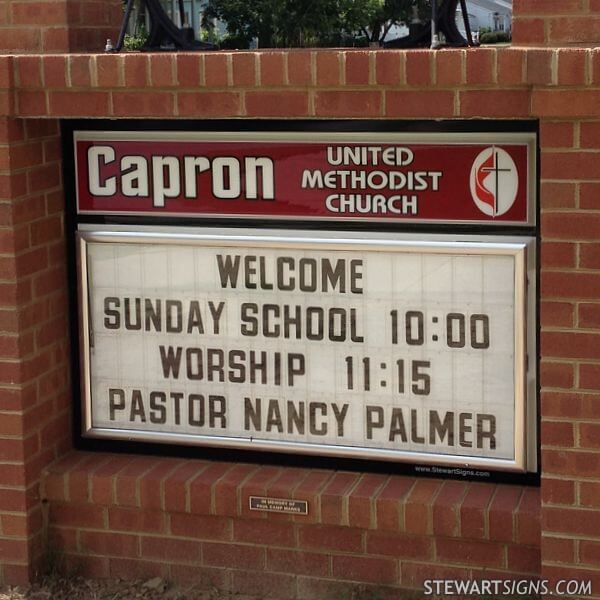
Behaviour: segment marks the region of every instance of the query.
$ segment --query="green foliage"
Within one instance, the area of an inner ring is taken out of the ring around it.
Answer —
[[[489,31],[482,34],[480,30],[480,36],[479,40],[481,44],[488,44],[505,43],[510,42],[510,36],[505,32],[500,31],[494,32]]]
[[[212,19],[218,19],[226,23],[229,35],[222,43],[222,47],[231,47],[233,41],[237,47],[247,47],[253,39],[258,38],[259,47],[283,47],[348,46],[365,45],[382,41],[393,23],[409,22],[413,15],[413,6],[424,18],[430,9],[429,0],[252,0],[210,0],[204,15],[203,27],[211,27]]]
[[[148,33],[142,25],[134,35],[126,34],[124,38],[124,42],[123,44],[125,51],[139,51],[144,45],[148,38]]]

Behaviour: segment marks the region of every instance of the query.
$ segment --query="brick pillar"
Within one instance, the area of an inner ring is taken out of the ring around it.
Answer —
[[[11,2],[0,2],[0,52],[46,53],[84,51],[102,51],[107,38],[116,39],[123,15],[122,0],[15,0]]]
[[[513,43],[518,45],[535,46],[596,46],[600,40],[600,0],[513,0]]]
[[[40,476],[42,469],[70,448],[70,408],[71,396],[69,386],[65,259],[63,224],[63,197],[60,168],[60,143],[57,120],[34,120],[26,121],[0,117],[0,564],[0,581],[11,583],[25,582],[33,576],[43,547],[43,522],[39,491]]]
[[[598,240],[600,229],[600,124],[592,112],[587,118],[555,118],[543,122],[541,131],[542,161],[541,201],[542,205],[541,367],[542,525],[542,576],[552,579],[592,581],[594,598],[600,597],[600,417],[600,244]],[[562,113],[585,109],[585,94],[582,90],[576,101],[570,92],[554,91],[552,105],[543,104],[547,113],[559,106]],[[579,52],[558,55],[559,80],[562,60],[577,65]],[[579,71],[572,66],[567,72],[573,78]]]

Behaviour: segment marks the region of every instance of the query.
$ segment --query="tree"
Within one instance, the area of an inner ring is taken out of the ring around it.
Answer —
[[[210,0],[204,18],[205,27],[215,17],[226,23],[230,39],[234,40],[241,46],[247,47],[253,38],[258,38],[260,47],[306,47],[356,44],[356,36],[362,37],[368,42],[381,42],[393,24],[409,23],[415,6],[421,13],[428,0],[219,0]]]

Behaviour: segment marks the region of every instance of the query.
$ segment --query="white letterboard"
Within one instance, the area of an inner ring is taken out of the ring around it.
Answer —
[[[278,236],[254,238],[211,234],[182,236],[165,234],[83,233],[80,238],[83,349],[84,435],[366,458],[519,470],[525,465],[526,342],[526,244],[375,239]]]

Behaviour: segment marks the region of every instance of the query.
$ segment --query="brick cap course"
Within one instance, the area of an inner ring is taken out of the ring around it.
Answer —
[[[600,50],[591,48],[512,47],[433,50],[329,50],[325,49],[244,51],[238,52],[83,54],[41,54],[0,56],[0,116],[29,117],[122,117],[130,115],[130,106],[136,105],[136,116],[169,118],[262,117],[383,117],[412,118],[511,117],[597,117],[597,107],[600,100]],[[585,88],[585,103],[573,103],[572,94]],[[544,94],[552,92],[551,104]],[[277,101],[283,94],[287,102]]]
[[[115,454],[76,451],[68,454],[47,468],[42,475],[42,500],[58,504],[74,502],[78,504],[171,511],[170,499],[180,495],[181,501],[173,511],[199,515],[222,515],[225,506],[230,508],[228,516],[265,519],[265,513],[248,510],[248,496],[253,495],[309,500],[309,518],[285,514],[276,515],[277,520],[300,522],[327,522],[331,525],[353,527],[358,519],[363,528],[390,531],[390,519],[382,511],[399,511],[401,515],[412,507],[417,508],[429,517],[431,527],[423,534],[434,535],[438,529],[451,536],[469,537],[467,524],[461,522],[461,514],[470,521],[476,513],[483,519],[484,527],[472,535],[477,539],[495,539],[493,523],[498,516],[511,524],[511,531],[502,531],[502,539],[518,541],[518,522],[524,519],[539,523],[540,503],[539,488],[412,477],[315,469],[281,468],[252,464]],[[391,529],[405,531],[412,525],[401,517]],[[200,490],[207,502],[190,501],[190,495]],[[354,506],[372,515],[370,519],[354,510]],[[332,505],[339,509],[337,516],[328,508]]]

